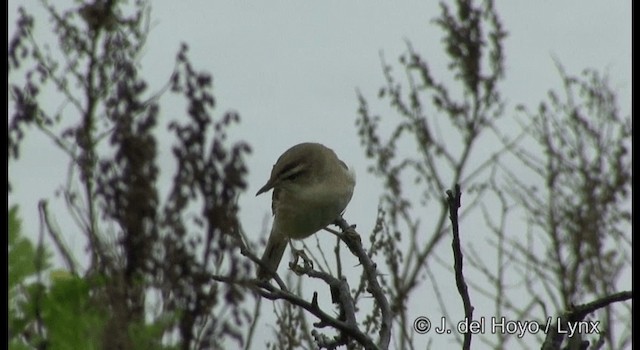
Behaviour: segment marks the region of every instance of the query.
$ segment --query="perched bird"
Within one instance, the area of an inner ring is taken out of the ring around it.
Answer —
[[[256,196],[273,188],[272,203],[273,223],[266,247],[261,259],[263,265],[258,268],[257,277],[268,281],[277,270],[289,239],[303,239],[322,229],[340,217],[352,197],[356,178],[343,161],[338,158],[334,151],[318,143],[301,143],[290,148],[281,155],[273,167],[268,181],[256,194]]]

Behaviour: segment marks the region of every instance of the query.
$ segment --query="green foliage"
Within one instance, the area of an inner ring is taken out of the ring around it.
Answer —
[[[21,232],[21,221],[18,216],[18,208],[14,206],[9,211],[9,268],[9,313],[8,317],[9,337],[9,349],[31,349],[46,346],[47,349],[102,349],[105,325],[109,317],[104,303],[99,302],[99,291],[109,282],[103,278],[79,277],[61,269],[50,270],[51,254],[42,246],[37,247]],[[167,314],[150,324],[134,324],[129,328],[135,349],[169,349],[160,345],[163,332],[175,320]]]
[[[8,263],[9,291],[11,291],[26,278],[35,274],[36,270],[37,253],[35,248],[28,239],[22,237],[21,228],[22,224],[18,216],[18,206],[13,206],[9,211],[8,236]]]
[[[91,298],[92,283],[84,279],[70,275],[63,277],[55,277],[51,279],[51,286],[46,286],[39,282],[25,284],[14,294],[19,301],[9,304],[14,304],[13,312],[9,318],[10,329],[14,330],[11,341],[12,348],[21,348],[29,344],[35,346],[45,343],[48,349],[97,349],[105,318],[104,314]]]
[[[8,235],[8,274],[9,280],[8,287],[9,303],[8,314],[9,344],[11,349],[25,348],[26,344],[18,339],[18,337],[26,338],[30,343],[42,341],[33,335],[32,325],[38,314],[38,309],[33,301],[39,299],[43,286],[39,281],[27,283],[27,279],[33,280],[47,264],[50,257],[43,248],[37,249],[27,238],[23,237],[22,228],[22,223],[18,216],[18,207],[14,206],[9,210]]]
[[[42,246],[36,246],[23,235],[21,221],[18,216],[18,209],[15,205],[9,211],[9,287],[9,349],[30,349],[46,345],[47,349],[102,349],[102,334],[108,318],[105,307],[97,299],[96,295],[106,282],[102,279],[76,276],[62,269],[50,270],[51,254]],[[151,324],[135,324],[129,327],[135,349],[161,349],[160,342],[163,333],[174,320],[167,315],[163,315]]]
[[[105,320],[102,310],[92,301],[91,296],[92,283],[82,278],[70,276],[67,278],[59,278],[54,281],[42,299],[42,319],[47,328],[49,341],[52,349],[97,349]]]
[[[171,315],[168,313],[162,313],[153,323],[141,325],[139,324],[134,324],[129,328],[134,349],[146,349],[153,350],[157,349],[176,350],[180,348],[179,346],[162,346],[162,338],[166,331],[179,319],[178,315]]]

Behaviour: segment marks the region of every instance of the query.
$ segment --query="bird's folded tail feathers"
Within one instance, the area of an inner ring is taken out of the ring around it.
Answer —
[[[257,274],[258,279],[267,280],[271,279],[272,275],[276,272],[282,258],[287,245],[287,240],[283,239],[281,235],[274,234],[274,232],[271,232],[264,252],[261,259],[262,266],[259,266]]]

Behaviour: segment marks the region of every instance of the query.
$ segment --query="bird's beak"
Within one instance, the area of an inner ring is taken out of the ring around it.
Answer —
[[[272,180],[270,180],[256,193],[256,197],[257,196],[263,193],[268,191],[273,188],[273,184]]]

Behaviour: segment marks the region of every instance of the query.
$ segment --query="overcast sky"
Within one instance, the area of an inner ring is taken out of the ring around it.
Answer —
[[[269,215],[270,195],[254,197],[254,193],[264,184],[277,157],[290,146],[303,141],[321,142],[334,149],[343,160],[355,169],[358,181],[353,199],[345,215],[349,222],[356,223],[361,232],[369,232],[373,226],[380,191],[377,182],[366,171],[367,162],[359,145],[355,125],[358,88],[373,103],[383,83],[380,59],[382,53],[388,63],[396,64],[398,56],[406,50],[406,39],[429,61],[435,76],[447,77],[446,61],[441,42],[442,34],[431,21],[440,13],[436,1],[373,2],[355,1],[294,2],[290,1],[231,2],[196,0],[190,1],[153,1],[151,31],[145,53],[141,60],[142,76],[147,79],[152,90],[160,88],[169,78],[180,43],[185,41],[190,47],[190,57],[197,68],[213,73],[218,115],[229,109],[238,110],[243,122],[234,128],[231,138],[247,140],[254,149],[248,161],[250,173],[248,192],[240,198],[244,226],[250,237],[257,238],[264,218]],[[560,90],[554,59],[558,60],[570,74],[579,74],[585,67],[607,72],[612,85],[617,89],[622,113],[630,114],[631,97],[631,1],[540,0],[534,1],[497,0],[496,5],[508,35],[505,43],[506,75],[501,90],[508,103],[507,113],[512,113],[516,104],[522,103],[533,109],[551,88]],[[26,230],[36,234],[38,229],[36,202],[43,197],[52,198],[55,190],[63,181],[66,171],[65,161],[48,140],[30,133],[25,140],[19,162],[10,164],[9,174],[15,191],[9,196],[9,204],[20,204]],[[9,38],[13,33],[18,5],[34,13],[42,13],[36,1],[9,1]],[[51,36],[41,17],[36,17],[36,37],[46,40]],[[172,160],[167,149],[160,157],[162,165],[170,167]],[[184,112],[163,104],[163,116]],[[83,249],[83,243],[69,236],[70,245],[79,252]],[[61,215],[60,226],[72,228]],[[448,344],[446,339],[434,339],[434,344]]]

